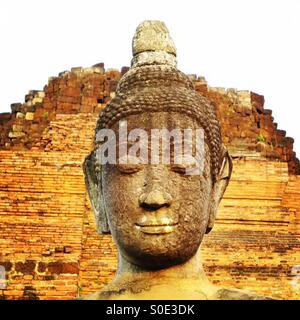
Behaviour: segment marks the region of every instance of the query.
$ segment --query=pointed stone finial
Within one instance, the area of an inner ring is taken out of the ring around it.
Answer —
[[[133,38],[132,47],[133,56],[132,63],[132,67],[138,67],[143,65],[160,64],[168,65],[176,67],[176,49],[174,43],[164,22],[158,21],[151,21],[147,20],[141,23],[140,23],[136,30],[135,34]]]

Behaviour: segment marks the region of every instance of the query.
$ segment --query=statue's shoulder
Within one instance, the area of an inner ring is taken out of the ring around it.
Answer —
[[[208,296],[208,300],[276,300],[271,297],[261,296],[251,292],[237,289],[233,289],[219,288],[210,296]],[[126,292],[122,290],[118,291],[114,291],[106,290],[108,291],[99,291],[94,293],[87,296],[81,297],[80,300],[117,300],[121,299],[126,300],[134,298],[130,295],[126,295]]]
[[[263,296],[257,295],[254,293],[247,291],[236,289],[230,289],[222,288],[218,290],[217,290],[213,296],[210,298],[213,300],[274,300],[274,298]]]
[[[84,300],[117,300],[126,292],[124,291],[126,290],[122,289],[118,291],[110,290],[101,290],[86,296],[83,296],[79,299]],[[126,297],[122,299],[126,300]]]

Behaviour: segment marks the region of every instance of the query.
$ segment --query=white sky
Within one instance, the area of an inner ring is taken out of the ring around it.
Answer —
[[[140,22],[146,19],[164,20],[177,47],[179,69],[186,73],[194,73],[205,77],[211,86],[232,87],[242,90],[251,90],[265,96],[265,108],[273,109],[273,115],[280,128],[286,130],[288,135],[295,139],[295,149],[300,156],[300,117],[299,87],[300,61],[300,0],[184,0],[180,1],[156,0],[117,0],[83,0],[0,0],[0,112],[10,111],[10,104],[14,102],[23,102],[25,94],[31,89],[42,89],[49,77],[76,66],[88,67],[99,62],[104,62],[106,67],[120,68],[125,65],[129,66],[131,58],[131,42],[135,29]]]

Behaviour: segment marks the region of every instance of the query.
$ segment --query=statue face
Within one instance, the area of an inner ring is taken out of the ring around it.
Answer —
[[[182,168],[175,165],[159,164],[119,165],[107,164],[102,167],[102,195],[111,233],[122,256],[129,261],[135,264],[152,269],[165,267],[187,261],[196,253],[206,231],[209,217],[212,187],[209,150],[205,143],[204,154],[204,170],[198,175],[186,175]],[[190,128],[195,129],[200,127],[195,120],[184,114],[160,112],[152,113],[137,114],[126,117],[128,132],[133,129],[139,128],[143,129],[150,134],[150,130],[154,128],[166,128],[171,131],[176,128],[183,129]],[[117,133],[120,125],[116,124],[111,128]]]

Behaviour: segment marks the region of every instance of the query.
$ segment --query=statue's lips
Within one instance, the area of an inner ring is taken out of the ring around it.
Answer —
[[[136,223],[136,225],[137,229],[144,233],[149,234],[163,234],[170,233],[174,231],[177,224],[178,224],[178,220],[173,217],[166,210],[162,209],[159,210],[155,212],[153,212],[145,213],[141,215]]]
[[[145,226],[140,226],[136,224],[136,228],[142,232],[148,234],[165,234],[170,233],[174,231],[175,231],[175,229],[176,225],[169,225]]]

